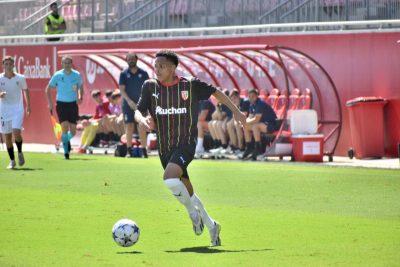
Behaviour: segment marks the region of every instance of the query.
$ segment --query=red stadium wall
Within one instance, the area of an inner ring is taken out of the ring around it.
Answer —
[[[400,77],[398,73],[400,69],[400,46],[397,42],[400,38],[400,33],[393,33],[365,33],[290,35],[192,39],[183,39],[121,42],[73,44],[58,45],[6,46],[0,47],[3,55],[9,55],[16,56],[16,67],[18,71],[26,75],[32,98],[32,116],[25,120],[25,142],[46,143],[54,143],[55,141],[52,131],[44,89],[48,82],[50,76],[60,67],[59,60],[56,56],[57,51],[67,49],[156,48],[166,48],[245,44],[266,44],[287,46],[304,52],[320,63],[327,71],[332,78],[337,88],[341,102],[343,120],[341,137],[335,155],[347,155],[347,149],[351,146],[350,129],[347,109],[345,104],[347,100],[361,96],[381,96],[386,98],[390,101],[385,107],[385,153],[389,156],[397,156],[397,145],[400,141]],[[82,113],[91,113],[93,109],[89,93],[92,88],[110,89],[115,85],[109,81],[109,72],[101,67],[81,62],[74,62],[76,68],[83,74],[86,91],[85,100],[80,109]]]

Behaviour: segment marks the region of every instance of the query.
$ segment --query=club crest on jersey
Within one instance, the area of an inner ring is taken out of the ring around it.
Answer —
[[[188,99],[189,95],[188,91],[186,90],[182,91],[181,92],[181,98],[185,101]]]

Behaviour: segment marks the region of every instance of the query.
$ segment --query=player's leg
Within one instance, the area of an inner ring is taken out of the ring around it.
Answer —
[[[2,116],[0,119],[0,134],[3,134],[5,138],[6,146],[10,161],[9,166],[8,164],[7,169],[14,169],[16,165],[15,161],[14,150],[12,140],[12,121],[10,120],[3,120]]]
[[[204,154],[205,151],[204,146],[204,136],[206,131],[208,131],[208,122],[206,121],[198,121],[197,127],[198,129],[198,134],[197,143],[195,151],[196,154],[200,155]]]
[[[14,138],[15,143],[17,147],[18,155],[18,162],[19,166],[23,166],[25,163],[24,154],[23,156],[22,147],[23,140],[22,136],[21,131],[23,124],[24,113],[23,111],[21,112],[16,114],[16,115],[12,121],[12,131]]]
[[[8,166],[7,165],[7,169],[14,169],[16,166],[14,151],[14,149],[12,139],[12,133],[5,133],[5,138],[7,150],[10,160],[10,162]]]
[[[267,131],[267,125],[264,123],[257,123],[252,126],[252,129],[255,142],[255,146],[252,155],[252,159],[255,160],[257,159],[257,156],[262,154],[261,141],[261,132],[266,133]]]
[[[238,123],[235,120],[235,126],[237,138],[238,148],[241,150],[245,149],[244,148],[244,137],[243,126]]]
[[[61,102],[57,102],[56,109],[62,131],[61,139],[63,147],[64,153],[64,157],[65,159],[69,159],[69,146],[68,148],[69,140],[69,133],[68,135],[69,127],[69,120],[71,109],[70,111],[70,106],[66,103]]]
[[[64,155],[65,159],[69,159],[69,127],[70,123],[68,121],[64,121],[59,124],[61,124],[62,132],[61,139],[63,146],[64,151]]]
[[[164,177],[169,177],[180,174],[181,179],[180,180],[184,186],[188,195],[190,199],[192,206],[197,212],[189,212],[190,217],[192,221],[194,230],[197,235],[201,234],[203,230],[203,220],[209,230],[210,235],[211,239],[211,245],[220,245],[220,237],[219,239],[220,226],[207,212],[203,204],[198,196],[194,192],[193,186],[189,179],[187,168],[194,156],[194,152],[192,147],[188,146],[187,148],[181,149],[176,150],[172,155],[170,160],[167,166],[166,171]],[[176,172],[172,173],[168,172],[173,168],[169,169],[168,170],[168,166],[176,166]]]
[[[77,103],[69,103],[68,110],[69,110],[68,115],[69,128],[68,133],[68,144],[67,150],[68,148],[68,154],[71,150],[71,140],[75,135],[76,133],[77,123],[79,119],[79,111]]]
[[[227,130],[231,146],[233,147],[233,150],[238,147],[237,135],[236,134],[235,122],[233,118],[227,122]]]
[[[244,128],[244,133],[246,145],[245,151],[242,157],[242,159],[247,159],[252,153],[254,149],[254,144],[252,141],[252,126],[250,125],[246,125]]]
[[[147,132],[145,128],[139,127],[137,126],[138,131],[141,144],[142,148],[143,156],[144,158],[148,158],[147,149]]]
[[[202,233],[204,226],[201,217],[200,212],[196,209],[191,200],[191,194],[193,194],[193,189],[190,183],[191,182],[184,184],[180,178],[183,173],[182,169],[177,163],[169,162],[165,168],[164,177],[164,182],[165,184],[180,203],[184,205],[188,213],[193,225],[193,229],[196,235],[200,235]]]
[[[22,145],[23,141],[21,133],[21,129],[13,129],[14,140],[17,147],[18,155],[18,164],[19,166],[23,166],[25,163],[25,161],[22,149]]]
[[[134,111],[128,107],[127,107],[123,105],[123,113],[125,126],[125,130],[127,146],[127,157],[131,157],[132,153],[132,140],[135,126],[134,123],[135,123],[134,116]]]
[[[127,152],[127,157],[130,157],[132,153],[131,154],[132,148],[132,140],[134,128],[134,126],[133,122],[129,123],[126,123],[125,121],[125,130],[126,138],[127,148],[128,154]]]

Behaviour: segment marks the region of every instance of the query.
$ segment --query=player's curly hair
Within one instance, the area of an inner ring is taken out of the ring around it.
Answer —
[[[168,61],[172,63],[177,67],[179,63],[179,59],[177,55],[174,51],[165,49],[164,50],[160,50],[160,51],[156,53],[156,57],[165,57]]]

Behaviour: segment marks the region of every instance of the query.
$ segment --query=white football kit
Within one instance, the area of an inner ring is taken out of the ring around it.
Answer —
[[[17,73],[10,79],[5,77],[4,73],[0,73],[0,92],[6,92],[6,95],[0,99],[0,133],[7,134],[12,132],[12,129],[22,129],[24,114],[24,106],[23,101],[22,90],[27,90],[27,85],[25,77],[22,75]]]

